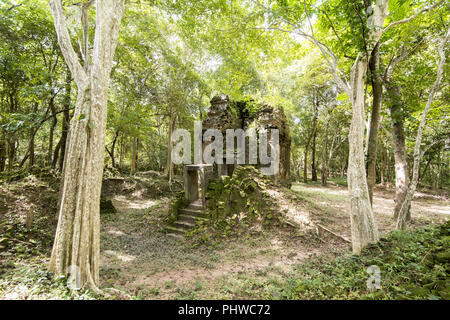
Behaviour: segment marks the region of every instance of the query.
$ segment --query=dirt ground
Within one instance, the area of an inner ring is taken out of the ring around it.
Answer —
[[[300,219],[309,217],[337,235],[318,229],[314,232],[304,233],[292,230],[265,232],[255,237],[215,242],[208,246],[193,247],[189,242],[177,241],[165,235],[163,228],[170,198],[147,199],[134,196],[113,196],[113,203],[118,213],[102,215],[101,252],[101,275],[103,287],[111,287],[122,292],[124,297],[134,297],[146,299],[221,299],[245,298],[247,291],[257,284],[257,277],[262,275],[274,281],[293,266],[315,255],[351,249],[350,244],[344,240],[351,238],[349,213],[350,209],[346,188],[339,186],[329,186],[294,184],[292,190],[301,205]],[[431,195],[418,192],[412,206],[413,227],[440,223],[450,218],[450,208],[447,195]],[[394,227],[392,216],[394,203],[392,190],[375,190],[374,203],[375,220],[382,235],[392,231]],[[300,210],[296,207],[290,211],[295,216],[296,210]]]

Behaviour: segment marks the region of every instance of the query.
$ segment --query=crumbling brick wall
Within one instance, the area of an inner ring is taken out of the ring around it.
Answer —
[[[249,102],[235,101],[230,101],[228,95],[220,95],[214,97],[211,101],[211,105],[206,118],[202,121],[203,131],[210,129],[218,129],[225,139],[227,129],[236,129],[240,128],[246,130],[252,126],[258,131],[263,128],[268,130],[273,129],[279,129],[279,134],[280,156],[279,171],[273,178],[275,183],[290,186],[290,151],[291,139],[286,117],[282,109],[265,104],[258,105],[255,111],[250,113],[246,107]],[[235,165],[227,165],[214,165],[214,175],[219,176],[224,174],[231,175],[234,169]],[[248,153],[249,149],[246,145],[246,161],[248,161]],[[224,149],[223,153],[225,156],[225,148],[226,144],[224,142]],[[204,143],[203,148],[204,149],[208,143]],[[261,165],[257,163],[257,168]],[[269,134],[268,139],[271,139]]]

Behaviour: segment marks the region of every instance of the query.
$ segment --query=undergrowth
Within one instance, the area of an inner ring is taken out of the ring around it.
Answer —
[[[347,254],[332,258],[319,257],[304,264],[298,265],[274,291],[271,296],[276,296],[282,299],[439,299],[450,300],[450,280],[448,276],[450,269],[450,221],[439,227],[432,227],[410,231],[394,231],[388,237],[381,239],[379,243],[366,248],[360,256]],[[380,289],[368,290],[367,281],[371,275],[367,271],[368,266],[377,266],[380,270]]]

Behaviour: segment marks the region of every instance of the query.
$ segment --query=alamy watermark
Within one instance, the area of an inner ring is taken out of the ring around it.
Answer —
[[[243,129],[227,129],[225,133],[225,144],[224,137],[221,131],[217,129],[208,129],[203,133],[201,121],[194,121],[194,139],[193,149],[194,153],[193,158],[191,153],[192,143],[191,135],[189,131],[185,129],[175,129],[172,135],[172,142],[176,144],[172,150],[171,155],[173,164],[199,164],[203,163],[210,164],[260,164],[262,175],[276,175],[279,170],[280,153],[279,138],[279,130],[260,128],[257,132],[254,128],[250,128],[244,131]],[[248,152],[246,152],[246,146],[248,146]]]
[[[379,267],[375,265],[372,265],[368,267],[366,271],[370,276],[367,280],[366,283],[369,290],[377,290],[381,289],[381,271]]]

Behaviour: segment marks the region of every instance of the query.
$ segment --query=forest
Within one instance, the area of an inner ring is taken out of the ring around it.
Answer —
[[[0,300],[55,299],[162,299],[369,300],[450,300],[450,155],[450,90],[449,83],[450,3],[446,0],[14,0],[0,0]],[[253,129],[258,135],[258,152],[250,147]],[[276,167],[274,174],[266,174],[265,158]],[[235,137],[246,130],[241,145],[235,148]],[[186,144],[180,162],[180,136]],[[232,146],[225,154],[225,135]],[[204,151],[215,149],[207,159]],[[230,129],[237,135],[228,139]]]

